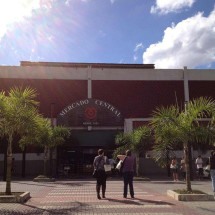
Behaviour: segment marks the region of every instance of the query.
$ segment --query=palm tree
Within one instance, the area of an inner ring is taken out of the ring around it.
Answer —
[[[115,138],[115,143],[117,146],[118,147],[114,150],[113,155],[114,159],[115,157],[116,159],[117,155],[122,154],[124,154],[127,149],[130,148],[130,133],[125,133],[121,132],[117,134]]]
[[[48,152],[51,153],[53,149],[59,145],[63,144],[64,143],[66,138],[69,137],[70,133],[70,129],[66,127],[60,126],[56,126],[52,127],[52,126],[49,128],[50,132],[46,133],[49,135],[47,139],[46,138],[46,142],[42,142],[42,146],[44,147],[44,175],[47,175],[46,167],[47,165],[47,154]],[[50,124],[51,126],[51,123]]]
[[[124,152],[129,149],[129,150],[133,151],[136,155],[136,159],[137,169],[136,174],[137,172],[137,176],[139,176],[139,157],[140,153],[144,152],[151,144],[152,142],[152,138],[151,131],[149,126],[141,126],[129,133],[121,133],[116,136],[115,141],[119,146],[114,152],[114,155],[120,154]]]
[[[158,108],[153,112],[153,118],[151,124],[154,134],[156,144],[155,149],[157,151],[161,151],[172,147],[176,144],[181,143],[183,144],[186,172],[186,191],[192,191],[191,185],[190,174],[189,158],[188,147],[191,142],[206,143],[214,144],[215,136],[214,127],[215,105],[215,101],[209,98],[200,97],[189,102],[184,110],[182,110],[177,106],[172,106],[165,108],[164,107]],[[207,119],[203,124],[202,119]]]
[[[31,132],[22,138],[20,142],[21,142],[22,146],[24,146],[28,144],[31,144],[41,146],[44,150],[44,164],[43,175],[47,177],[47,168],[48,154],[50,150],[59,145],[63,143],[64,143],[65,139],[66,138],[70,135],[70,131],[67,127],[59,126],[55,126],[53,127],[50,120],[46,118],[44,118],[38,115],[36,119],[35,117],[36,123],[36,128]]]
[[[141,126],[134,130],[131,134],[131,150],[133,150],[135,152],[136,156],[137,176],[139,176],[140,166],[139,168],[140,158],[140,154],[146,151],[151,145],[152,141],[151,130],[149,126]]]
[[[35,90],[28,87],[24,89],[21,87],[14,87],[9,90],[8,95],[3,91],[0,94],[0,136],[7,139],[7,161],[6,184],[6,189],[5,193],[8,195],[11,195],[11,177],[13,142],[14,138],[18,135],[20,136],[24,135],[33,124],[35,116],[37,115],[37,109],[38,103],[35,99],[37,94]]]

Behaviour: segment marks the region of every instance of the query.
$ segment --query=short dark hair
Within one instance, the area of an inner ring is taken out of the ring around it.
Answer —
[[[131,151],[129,150],[126,151],[126,156],[131,156]]]
[[[105,152],[104,151],[103,149],[99,149],[98,152],[99,155],[101,155]]]

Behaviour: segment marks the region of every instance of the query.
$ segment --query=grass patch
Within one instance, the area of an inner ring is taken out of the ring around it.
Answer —
[[[198,190],[187,191],[186,189],[178,189],[174,190],[176,193],[181,194],[207,194],[203,192]]]

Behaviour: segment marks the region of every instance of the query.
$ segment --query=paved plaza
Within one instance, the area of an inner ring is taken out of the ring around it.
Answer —
[[[124,199],[122,194],[123,184],[121,180],[108,179],[107,186],[106,199],[99,200],[96,198],[95,187],[95,180],[61,180],[53,182],[48,182],[44,183],[40,182],[34,182],[31,180],[20,181],[22,180],[16,180],[12,182],[12,191],[30,191],[31,197],[25,204],[4,203],[0,203],[0,215],[48,215],[52,214],[56,215],[83,214],[91,214],[95,215],[102,214],[104,215],[109,214],[121,215],[125,214],[144,215],[215,215],[215,201],[193,202],[185,202],[177,201],[166,195],[167,189],[185,188],[185,182],[174,182],[170,180],[134,181],[135,199],[128,198]],[[208,194],[212,194],[211,185],[211,180],[205,180],[203,181],[192,181],[192,188],[201,190],[207,192]],[[0,184],[0,191],[5,191],[5,182],[1,181]]]

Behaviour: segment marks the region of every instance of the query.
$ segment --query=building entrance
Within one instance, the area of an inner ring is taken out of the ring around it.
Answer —
[[[98,149],[102,147],[105,151],[105,153],[110,159],[115,148],[115,136],[121,131],[117,130],[106,130],[92,131],[82,130],[76,131],[78,130],[72,130],[71,135],[68,141],[63,145],[58,147],[57,154],[57,171],[59,176],[71,177],[77,175],[91,175],[93,170],[93,166],[92,165],[94,158],[97,154]]]

